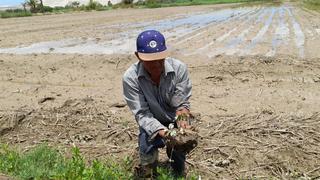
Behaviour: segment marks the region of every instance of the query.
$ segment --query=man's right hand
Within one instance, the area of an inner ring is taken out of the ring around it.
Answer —
[[[163,138],[167,137],[166,136],[166,134],[167,130],[161,129],[160,131],[159,129],[158,135]]]
[[[181,128],[186,129],[190,129],[191,127],[187,121],[186,121],[180,120],[182,121],[178,121],[176,122],[178,127]]]

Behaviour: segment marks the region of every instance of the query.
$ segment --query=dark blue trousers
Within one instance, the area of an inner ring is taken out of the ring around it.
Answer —
[[[147,133],[141,128],[140,127],[139,141],[138,139],[140,155],[141,162],[143,158],[144,159],[144,164],[149,163],[147,164],[151,164],[155,163],[158,159],[157,160],[158,154],[158,148],[162,148],[165,147],[165,142],[162,138],[158,136],[151,141]],[[174,148],[172,149],[167,147],[166,151],[167,153],[168,158],[172,160],[170,163],[173,170],[176,175],[183,175],[185,169],[185,165],[186,155],[183,153],[174,150]],[[145,162],[146,161],[151,161],[149,162]]]

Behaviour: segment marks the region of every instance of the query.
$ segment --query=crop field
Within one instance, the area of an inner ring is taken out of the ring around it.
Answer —
[[[227,4],[147,9],[120,9],[109,11],[82,12],[18,18],[0,19],[0,142],[16,148],[23,153],[41,144],[45,143],[62,151],[76,145],[89,163],[96,159],[111,158],[121,160],[127,156],[136,158],[138,128],[133,116],[123,99],[122,90],[122,76],[126,69],[137,60],[134,54],[136,37],[142,30],[153,29],[161,31],[166,37],[171,56],[185,62],[188,66],[193,87],[191,101],[191,109],[197,118],[196,126],[201,137],[198,147],[188,155],[187,161],[188,171],[197,173],[204,179],[245,179],[250,178],[265,179],[274,178],[279,179],[320,178],[320,16],[318,12],[301,8],[294,3],[287,2],[282,4],[245,6],[240,4]],[[167,162],[165,151],[160,151],[161,162]]]

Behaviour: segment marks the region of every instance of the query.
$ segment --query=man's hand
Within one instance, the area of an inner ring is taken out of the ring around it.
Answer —
[[[184,108],[180,109],[176,111],[176,116],[177,116],[184,114],[188,114],[189,116],[190,112],[188,109]]]
[[[158,131],[158,135],[163,138],[167,137],[166,136],[166,134],[167,130],[162,129]]]
[[[173,129],[169,129],[166,134],[165,142],[166,142],[167,149],[172,150],[174,147],[174,150],[179,152],[188,153],[194,149],[197,146],[198,142],[197,143],[198,136],[197,132],[193,131],[189,129],[179,129],[175,128]]]
[[[190,129],[191,127],[187,121],[177,121],[177,123],[176,121],[177,125],[179,128]]]
[[[181,109],[177,111],[176,112],[177,121],[176,119],[177,126],[180,128],[189,129],[191,128],[191,126],[188,121],[189,116],[191,115],[189,110],[185,108],[183,108]]]

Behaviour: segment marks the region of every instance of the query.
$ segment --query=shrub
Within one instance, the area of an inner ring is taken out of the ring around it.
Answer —
[[[90,0],[87,6],[86,5],[86,10],[97,10],[102,9],[103,5],[102,5],[99,3],[93,0]]]
[[[133,4],[133,0],[122,0],[122,3],[128,5],[129,4]]]
[[[320,11],[320,1],[318,0],[304,0],[303,2],[305,7],[310,8],[308,9],[316,10]]]
[[[20,13],[25,11],[22,9],[8,9],[6,10],[5,11],[5,12],[12,13]]]
[[[43,12],[53,12],[54,8],[47,6],[43,6],[42,9]]]
[[[52,9],[55,11],[61,11],[65,9],[65,7],[57,6]]]
[[[32,13],[29,11],[14,12],[10,12],[5,11],[1,12],[0,13],[1,18],[8,18],[17,17],[21,17],[32,16]]]
[[[146,0],[146,5],[145,3],[146,7],[151,8],[157,8],[161,7],[161,3],[160,5],[159,0]]]

